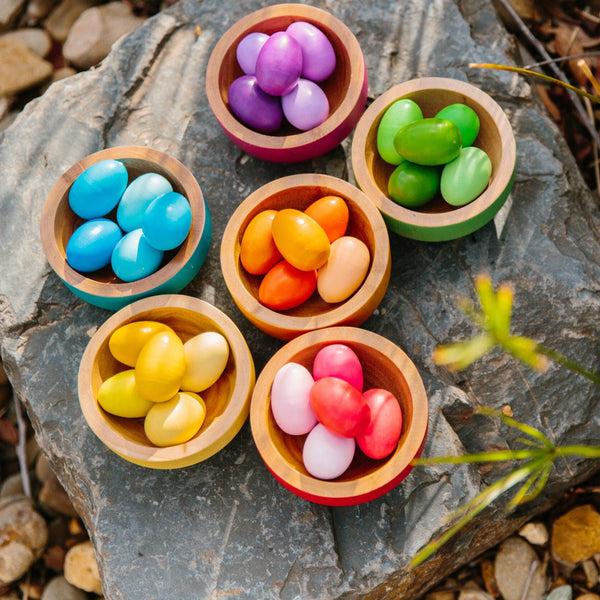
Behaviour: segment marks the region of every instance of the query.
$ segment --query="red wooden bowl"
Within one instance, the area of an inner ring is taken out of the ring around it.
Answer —
[[[220,254],[223,277],[233,299],[242,312],[255,326],[272,336],[287,340],[307,331],[335,325],[358,325],[364,322],[378,306],[386,292],[391,270],[389,235],[382,217],[370,200],[353,185],[336,177],[319,174],[305,174],[284,177],[264,185],[245,199],[234,212],[227,225],[223,235]],[[371,264],[365,279],[356,292],[345,301],[331,305],[322,300],[316,292],[310,299],[298,307],[282,312],[270,309],[259,302],[258,293],[261,277],[248,274],[240,262],[240,247],[243,234],[248,224],[255,215],[264,210],[290,208],[304,210],[314,201],[326,195],[336,195],[345,199],[350,214],[347,235],[357,237],[365,243],[370,252]]]
[[[354,128],[366,105],[368,82],[366,67],[362,51],[355,37],[345,24],[329,13],[316,7],[299,4],[282,4],[263,8],[248,15],[237,22],[221,37],[212,52],[208,62],[206,74],[206,92],[211,109],[225,133],[236,145],[249,154],[267,161],[289,163],[308,160],[330,151],[349,135]],[[273,33],[284,30],[295,21],[306,21],[318,27],[327,37],[333,46],[336,56],[336,70],[330,77],[320,84],[329,100],[330,115],[324,123],[308,131],[301,132],[289,126],[272,135],[259,133],[245,126],[233,114],[228,106],[227,92],[231,83],[243,73],[236,60],[236,49],[241,39],[253,32]]]
[[[284,346],[271,358],[258,377],[251,401],[250,420],[253,437],[262,459],[275,478],[286,488],[302,498],[325,505],[351,505],[373,500],[397,486],[412,469],[411,461],[420,454],[426,437],[428,418],[428,403],[423,382],[414,364],[400,348],[382,336],[359,328],[347,327],[335,327],[310,332],[296,338]],[[302,448],[306,436],[294,436],[284,433],[276,424],[270,406],[271,386],[276,373],[284,364],[296,362],[311,370],[315,355],[324,345],[342,342],[352,348],[361,362],[365,380],[365,389],[382,388],[391,392],[399,402],[403,415],[403,430],[396,449],[388,458],[376,460],[367,457],[357,449],[354,459],[348,470],[335,480],[321,480],[309,475],[302,462]]]
[[[425,241],[443,241],[458,238],[472,233],[490,221],[505,203],[512,187],[516,160],[516,144],[510,123],[499,105],[487,94],[473,85],[457,80],[446,78],[421,78],[399,84],[384,93],[371,104],[360,119],[353,137],[352,148],[352,166],[356,183],[369,197],[382,213],[389,229],[405,237]],[[378,126],[385,111],[392,103],[401,98],[410,98],[420,106],[424,117],[432,117],[445,106],[455,103],[464,103],[476,112],[480,121],[480,131],[473,145],[487,152],[492,164],[492,174],[488,186],[480,196],[465,206],[455,207],[448,204],[440,197],[419,208],[406,208],[393,201],[388,193],[387,184],[394,167],[383,160],[377,152],[376,138]]]

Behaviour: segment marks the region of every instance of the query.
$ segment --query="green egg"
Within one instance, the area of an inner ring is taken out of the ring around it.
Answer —
[[[459,129],[461,133],[463,147],[471,146],[479,133],[480,123],[477,113],[471,108],[465,104],[458,103],[447,106],[439,111],[435,117],[445,119],[455,124]]]
[[[393,142],[396,150],[403,158],[414,163],[428,166],[441,165],[449,162],[458,156],[462,146],[462,138],[459,128],[453,123],[447,120],[433,117],[434,118],[425,118],[408,124],[398,131]]]
[[[492,167],[491,161],[486,153],[479,148],[472,146],[462,149],[458,157],[443,167],[440,182],[440,188],[442,196],[446,202],[454,206],[463,206],[474,200],[485,190],[491,177]]]
[[[405,98],[394,101],[385,111],[380,121],[377,132],[377,149],[379,154],[383,160],[390,164],[397,165],[404,160],[397,152],[394,146],[394,138],[397,132],[403,127],[409,123],[423,118],[422,112],[419,106],[411,99]]]
[[[404,161],[394,169],[388,181],[388,193],[395,202],[405,207],[414,208],[422,206],[434,198],[439,189],[440,181],[440,168],[433,166],[426,166]]]

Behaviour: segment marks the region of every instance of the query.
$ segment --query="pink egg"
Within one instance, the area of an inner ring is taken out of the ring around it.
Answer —
[[[361,364],[359,359],[355,352],[348,346],[340,343],[326,345],[316,354],[313,363],[313,376],[315,380],[325,377],[336,377],[345,380],[358,390],[362,392],[363,388],[363,373]]]
[[[364,392],[363,396],[370,407],[371,417],[369,424],[362,433],[356,436],[356,441],[363,452],[368,456],[375,459],[384,458],[393,452],[397,446],[402,430],[402,411],[396,398],[391,392],[381,389],[371,389]]]
[[[317,424],[317,419],[310,405],[310,391],[314,383],[313,377],[305,367],[297,363],[290,362],[286,364],[277,371],[272,384],[271,393],[271,409],[277,425],[286,433],[293,435],[302,435],[307,433]]]
[[[256,63],[256,78],[261,89],[268,94],[279,96],[286,94],[296,85],[302,70],[302,51],[298,42],[283,30],[271,35],[259,52]]]
[[[272,133],[278,130],[283,120],[283,116],[279,98],[267,94],[258,86],[255,75],[244,75],[234,80],[228,90],[228,103],[235,116],[247,126],[262,133]]]
[[[236,49],[236,58],[243,72],[247,75],[254,75],[255,73],[257,57],[264,44],[269,38],[267,34],[260,32],[252,32],[244,37],[239,43]]]
[[[331,432],[323,424],[317,424],[308,435],[305,441],[303,449],[303,463],[308,472],[314,477],[325,480],[334,479],[344,473],[350,465],[354,456],[356,443],[354,439],[341,437]]]
[[[325,377],[316,381],[310,391],[310,405],[320,423],[324,425],[331,431],[343,437],[354,437],[363,431],[370,421],[370,409],[361,392],[344,380],[334,377]]]
[[[302,50],[303,60],[302,77],[317,82],[325,80],[334,72],[336,64],[336,58],[334,49],[330,41],[320,29],[310,23],[302,21],[298,21],[293,23],[287,28],[286,32],[298,41]]]
[[[283,112],[287,120],[295,127],[303,131],[309,130],[323,123],[329,117],[329,103],[327,97],[322,89],[315,83],[306,79],[299,79],[297,85],[288,93],[282,96],[281,100]]]

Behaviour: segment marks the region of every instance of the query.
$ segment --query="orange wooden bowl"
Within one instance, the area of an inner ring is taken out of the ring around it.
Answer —
[[[366,330],[350,327],[334,327],[329,329],[310,332],[296,338],[279,350],[269,361],[258,377],[251,401],[250,420],[253,437],[262,459],[276,479],[286,488],[301,497],[317,503],[329,505],[352,505],[375,499],[398,485],[412,469],[411,461],[420,454],[426,438],[428,419],[428,403],[423,382],[414,364],[400,348],[384,337]],[[311,371],[315,355],[322,347],[333,343],[346,343],[357,355],[363,368],[365,384],[363,389],[382,388],[394,394],[401,407],[403,415],[403,430],[396,449],[389,457],[379,460],[370,459],[357,449],[352,463],[347,471],[335,480],[321,480],[309,475],[302,462],[302,449],[306,436],[295,436],[284,433],[276,424],[270,406],[270,393],[273,380],[278,370],[289,362],[299,363]]]
[[[215,454],[231,441],[247,419],[255,378],[254,363],[249,349],[240,331],[229,317],[210,304],[199,299],[183,295],[159,295],[137,301],[116,312],[99,328],[90,341],[81,360],[78,378],[79,401],[85,418],[91,429],[106,446],[128,461],[142,466],[160,469],[180,468],[200,462]],[[102,382],[118,372],[128,368],[117,361],[110,352],[108,342],[113,332],[125,324],[142,320],[153,320],[168,324],[184,342],[203,331],[215,331],[223,335],[229,343],[230,355],[225,370],[216,383],[200,394],[205,402],[207,411],[205,420],[199,432],[188,442],[167,447],[155,447],[147,438],[144,432],[143,419],[132,419],[114,416],[103,410],[97,402],[97,394]]]
[[[223,235],[220,254],[223,277],[233,299],[243,314],[258,328],[274,337],[287,340],[307,331],[337,325],[358,325],[364,322],[378,306],[386,292],[391,270],[389,235],[380,213],[366,196],[353,185],[336,177],[320,174],[304,174],[284,177],[264,185],[245,199],[234,212],[227,225]],[[241,239],[248,223],[255,215],[264,210],[290,208],[304,210],[314,201],[326,195],[338,195],[346,201],[350,214],[347,235],[357,237],[367,245],[371,258],[371,264],[365,280],[355,293],[345,301],[337,304],[328,304],[320,298],[317,292],[307,301],[298,307],[282,312],[270,309],[260,303],[257,294],[262,277],[248,274],[244,269],[239,259]]]
[[[236,145],[249,154],[267,161],[289,163],[308,160],[332,150],[351,133],[365,108],[368,88],[368,78],[363,54],[356,38],[344,23],[329,13],[316,7],[299,4],[281,4],[263,8],[248,15],[237,22],[223,35],[214,48],[208,62],[206,74],[206,91],[209,104],[217,120],[226,134]],[[237,62],[236,49],[240,41],[249,33],[260,32],[270,34],[284,30],[295,21],[306,21],[319,28],[331,42],[336,54],[336,70],[329,78],[320,84],[329,101],[330,113],[326,121],[313,129],[302,132],[291,127],[282,126],[281,131],[271,135],[259,133],[245,126],[232,113],[228,104],[227,91],[232,82],[243,73]]]
[[[448,78],[422,78],[405,82],[395,86],[376,99],[363,114],[355,130],[352,145],[352,166],[356,183],[371,199],[382,213],[390,230],[405,237],[425,241],[444,241],[465,236],[480,228],[493,218],[508,198],[513,183],[516,158],[516,144],[510,123],[501,108],[490,96],[471,84]],[[492,164],[492,175],[486,190],[472,202],[462,207],[455,207],[445,203],[440,196],[421,208],[406,208],[393,201],[387,191],[388,179],[395,167],[382,160],[377,151],[376,139],[379,123],[386,110],[392,103],[401,98],[410,98],[420,106],[424,117],[431,117],[448,104],[463,103],[473,109],[480,119],[480,131],[473,145],[487,152]]]
[[[87,156],[68,169],[59,179],[50,192],[43,207],[40,226],[41,243],[48,262],[66,286],[79,297],[90,303],[107,309],[116,310],[135,300],[154,294],[176,293],[182,290],[198,272],[206,257],[210,244],[212,229],[210,214],[198,183],[192,174],[182,163],[160,151],[143,147],[123,146],[103,150]],[[68,198],[71,185],[82,172],[94,164],[104,159],[117,159],[126,165],[130,182],[141,174],[152,172],[162,175],[172,184],[173,190],[185,196],[191,205],[192,219],[190,233],[178,249],[165,253],[162,266],[154,273],[142,279],[127,283],[117,278],[110,266],[92,273],[79,273],[66,262],[66,246],[72,234],[84,221],[70,209]]]

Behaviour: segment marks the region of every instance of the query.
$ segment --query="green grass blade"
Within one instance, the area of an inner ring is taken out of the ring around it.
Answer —
[[[580,456],[584,458],[600,458],[600,446],[564,446],[556,448],[555,452],[555,456]]]
[[[495,416],[501,418],[505,424],[516,429],[538,441],[546,448],[549,450],[554,450],[555,448],[551,441],[540,431],[530,426],[520,422],[494,409],[484,406],[482,406],[477,410],[482,414],[490,416]]]
[[[548,455],[547,448],[538,448],[533,449],[529,448],[525,449],[489,451],[478,453],[467,454],[456,456],[430,457],[422,457],[414,459],[410,464],[414,465],[451,464],[490,462],[513,460],[537,459]]]
[[[535,482],[540,480],[540,475],[544,473],[547,468],[549,473],[553,460],[550,458],[547,462],[541,465],[533,471],[506,507],[509,511],[514,509],[519,504],[526,501],[531,489]],[[532,500],[539,491],[535,494],[530,494],[529,498]]]

